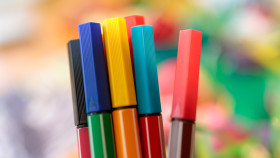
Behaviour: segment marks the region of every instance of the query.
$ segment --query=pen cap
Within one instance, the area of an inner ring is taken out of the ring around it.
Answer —
[[[130,53],[127,34],[126,23],[125,19],[121,18],[112,18],[110,19],[106,19],[102,24],[104,41],[106,52],[108,70],[110,87],[111,92],[112,106],[114,108],[129,106],[137,105],[134,82],[131,63]]]
[[[171,116],[173,118],[189,120],[194,121],[196,120],[196,112],[197,102],[198,84],[199,74],[200,60],[201,48],[202,36],[202,32],[190,29],[180,31],[177,59],[175,78],[174,86],[173,99],[173,104]]]
[[[102,41],[101,28],[99,23],[94,23],[90,22],[90,23],[79,24],[79,32],[81,51],[81,57],[83,72],[84,88],[85,92],[86,108],[87,113],[99,112],[111,110],[111,106],[109,89],[105,61],[104,54],[103,45]]]
[[[138,114],[152,114],[161,112],[161,107],[159,91],[158,79],[156,62],[155,51],[153,32],[153,27],[149,25],[141,25],[139,26],[132,27],[132,35],[133,51],[134,61],[135,73],[136,91],[138,106]]]
[[[85,100],[83,82],[82,67],[81,63],[80,48],[80,44],[78,39],[76,40],[72,40],[68,42],[68,49],[69,59],[70,69],[71,81],[72,93],[73,103],[74,121],[76,126],[83,125],[87,125],[87,118]]]
[[[133,64],[134,66],[133,61],[133,50],[132,43],[131,28],[135,26],[142,25],[146,24],[145,23],[144,20],[144,16],[136,15],[131,15],[133,16],[129,16],[125,17],[127,29],[128,38],[130,51],[131,59],[132,66],[134,69]]]

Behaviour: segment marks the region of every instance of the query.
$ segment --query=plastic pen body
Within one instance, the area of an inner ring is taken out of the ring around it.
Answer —
[[[139,121],[140,133],[142,145],[143,153],[144,157],[151,158],[166,158],[165,147],[163,129],[163,125],[161,113],[161,108],[159,91],[157,71],[155,53],[154,40],[153,31],[153,27],[148,25],[141,25],[137,26],[131,28],[132,34],[132,40],[134,61],[135,73],[136,91],[138,102],[138,109]]]
[[[175,158],[193,158],[194,151],[194,147],[195,143],[194,144],[195,128],[195,123],[192,121],[181,120],[173,119],[172,122],[170,130],[169,141],[169,155]]]
[[[137,116],[137,112],[136,108],[123,108],[125,109],[114,110],[112,113],[113,117],[113,121],[115,133],[116,145],[117,153],[118,157],[122,157],[127,158],[134,157],[138,158],[142,157],[141,145],[139,131],[138,121]]]
[[[79,128],[78,126],[77,131],[77,138],[78,146],[79,158],[90,158],[91,154],[90,156],[90,149],[89,136],[88,127],[81,127]]]
[[[194,140],[195,130],[196,110],[197,104],[198,82],[199,77],[200,57],[201,52],[202,32],[190,29],[180,31],[179,42],[178,47],[177,62],[175,76],[174,89],[172,110],[171,117],[172,118],[171,131],[169,137],[169,145],[168,149],[169,157],[176,158],[193,158],[194,152]]]
[[[131,60],[129,47],[127,33],[126,23],[125,19],[119,18],[113,18],[109,19],[106,19],[102,24],[104,41],[106,52],[108,70],[112,104],[113,109],[114,109],[112,113],[114,130],[116,145],[116,149],[117,157],[124,158],[141,158],[142,154],[137,115],[137,111],[136,107],[137,103],[136,99],[134,82],[133,77],[133,73],[131,64]]]
[[[157,115],[153,115],[141,116],[139,118],[139,124],[141,140],[143,153],[144,157],[151,158],[164,158],[166,157],[165,148],[164,136],[163,129],[163,125],[161,113]]]
[[[114,140],[113,132],[112,119],[111,113],[98,113],[100,114],[96,114],[88,115],[87,120],[88,118],[89,130],[89,136],[91,148],[92,157],[98,158],[101,157],[106,157],[111,158],[115,157]]]
[[[74,118],[75,124],[77,127],[77,138],[78,146],[79,158],[90,158],[90,147],[88,130],[87,123],[85,101],[83,82],[82,69],[80,51],[80,46],[78,38],[77,40],[73,40],[69,41],[68,46],[69,60],[70,66],[72,91],[73,105]]]
[[[101,157],[115,157],[115,150],[113,130],[112,122],[110,94],[107,75],[103,46],[100,23],[87,23],[79,25],[79,33],[81,49],[81,53],[83,73],[84,86],[86,106],[88,124],[91,155],[92,158]]]

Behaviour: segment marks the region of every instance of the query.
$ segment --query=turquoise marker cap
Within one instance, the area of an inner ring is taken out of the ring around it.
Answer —
[[[161,113],[161,107],[159,91],[158,79],[156,63],[155,55],[155,51],[153,31],[153,27],[149,25],[140,25],[131,28],[132,34],[133,55],[134,61],[135,75],[136,91],[138,106],[138,114],[152,114]]]

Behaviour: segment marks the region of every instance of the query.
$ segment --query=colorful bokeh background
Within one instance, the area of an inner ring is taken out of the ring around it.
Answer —
[[[200,158],[280,158],[280,9],[280,0],[152,0],[101,0],[0,0],[0,128],[0,157],[11,158],[78,158],[77,151],[76,134],[73,117],[69,68],[66,43],[70,40],[78,38],[78,24],[86,22],[102,22],[105,18],[116,17],[124,17],[130,15],[144,15],[146,24],[153,25],[156,47],[159,82],[164,121],[165,142],[167,146],[173,87],[179,29],[196,29],[203,32],[203,36],[199,87],[195,157]]]

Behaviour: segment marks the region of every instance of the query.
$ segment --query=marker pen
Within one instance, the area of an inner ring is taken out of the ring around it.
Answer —
[[[132,27],[140,25],[144,25],[145,24],[144,20],[144,16],[136,15],[131,15],[133,16],[128,16],[124,18],[126,21],[127,31],[129,44],[130,52],[132,67],[133,72],[134,70],[133,54],[132,40],[131,31],[131,29]]]
[[[81,54],[83,73],[84,86],[86,106],[87,117],[89,129],[89,133],[91,154],[91,158],[108,157],[115,157],[115,151],[113,131],[112,121],[111,114],[111,106],[110,95],[107,76],[104,54],[100,24],[91,22],[79,25],[79,34],[81,50]]]
[[[106,20],[102,23],[104,42],[106,50],[107,62],[108,71],[111,94],[112,106],[115,110],[112,112],[116,147],[117,157],[124,158],[141,158],[142,156],[141,146],[138,123],[136,104],[137,105],[131,62],[128,40],[127,34],[126,23],[125,19],[121,18],[111,18]]]
[[[79,41],[78,39],[76,40],[72,40],[68,42],[68,51],[69,55],[70,71],[71,79],[72,95],[73,103],[74,121],[77,128],[77,136],[78,146],[79,158],[90,158],[90,149],[89,138],[87,122],[87,118],[85,104],[84,90],[83,83],[82,68],[81,64],[80,47]]]
[[[157,70],[156,63],[154,41],[153,31],[153,27],[149,25],[142,25],[136,26],[131,29],[132,33],[133,53],[134,58],[135,74],[136,90],[138,105],[139,126],[140,130],[140,135],[142,144],[143,156],[146,158],[156,158],[154,157],[164,158],[166,157],[165,150],[164,136],[163,129],[163,125],[161,113],[161,107],[159,90]]]
[[[193,158],[195,128],[196,112],[197,102],[198,84],[199,74],[200,60],[201,48],[202,36],[202,32],[190,29],[180,31],[179,41],[178,48],[177,61],[174,86],[173,103],[171,116],[172,120],[171,127],[171,131],[169,137],[169,145],[168,152],[170,158]]]

